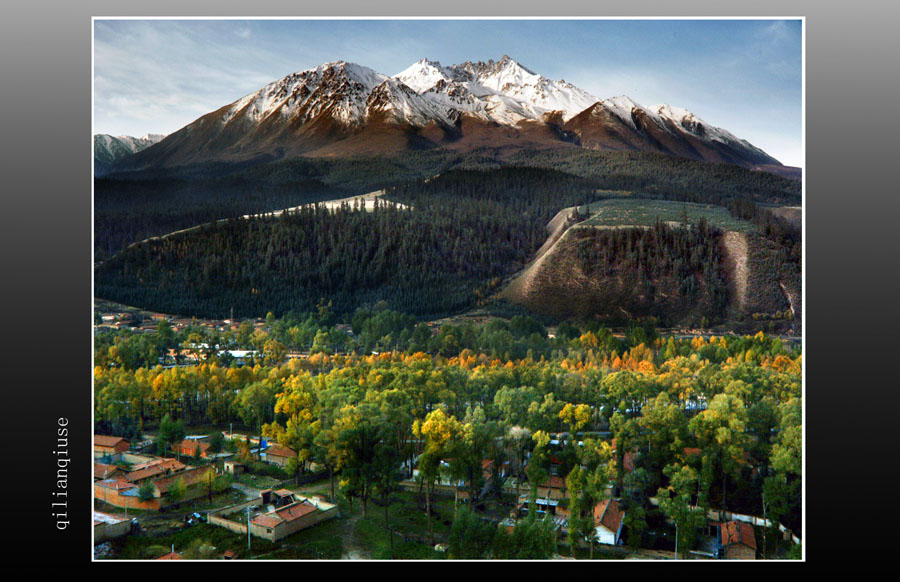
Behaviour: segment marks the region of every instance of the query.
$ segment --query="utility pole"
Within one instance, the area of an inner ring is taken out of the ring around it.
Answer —
[[[678,523],[676,519],[675,526],[676,533],[675,542],[675,559],[678,560]]]
[[[247,531],[248,539],[247,537],[248,545],[248,555],[251,550],[251,544],[250,521],[250,516],[251,506],[247,506]],[[249,559],[249,554],[248,557]]]

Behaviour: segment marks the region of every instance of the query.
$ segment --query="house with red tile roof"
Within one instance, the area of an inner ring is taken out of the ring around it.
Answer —
[[[625,512],[618,501],[612,498],[606,498],[594,507],[593,514],[596,527],[595,528],[597,538],[600,543],[614,545],[618,544],[620,540],[624,523]]]
[[[118,466],[94,462],[94,481],[109,479],[121,474],[122,470]]]
[[[210,476],[214,478],[216,474],[214,467],[208,465],[173,472],[164,477],[149,478],[142,481],[151,483],[153,487],[153,496],[149,499],[141,499],[140,494],[141,485],[135,482],[131,482],[122,476],[116,478],[97,481],[94,485],[94,497],[116,507],[152,510],[161,510],[179,503],[197,498],[207,494]],[[185,492],[180,498],[172,499],[171,492],[175,484],[183,480],[185,487]]]
[[[623,468],[625,472],[630,473],[634,471],[634,466],[635,458],[637,453],[634,449],[623,452]],[[613,452],[616,452],[616,440],[614,437],[610,442]]]
[[[173,444],[173,448],[178,454],[191,457],[196,457],[199,449],[199,458],[207,458],[209,453],[208,451],[211,446],[210,443],[200,441],[193,439],[186,439],[174,446]]]
[[[276,541],[323,521],[337,516],[337,505],[327,503],[316,498],[309,498],[298,496],[298,500],[273,511],[261,514],[252,519],[250,525],[251,533],[272,541]]]
[[[566,481],[564,477],[556,475],[552,475],[537,487],[537,496],[540,498],[546,498],[559,500],[566,497]]]
[[[114,456],[126,452],[130,450],[130,443],[122,437],[109,436],[105,435],[98,435],[94,434],[94,457],[97,458],[109,456]]]
[[[717,555],[725,559],[734,560],[755,560],[757,547],[754,530],[752,525],[743,521],[733,520],[728,522],[714,523],[718,530],[717,543]]]
[[[287,447],[276,444],[272,444],[265,452],[267,462],[278,465],[282,467],[286,466],[289,460],[298,456],[297,452]]]
[[[207,482],[210,474],[214,477],[215,473],[214,467],[207,465],[176,472],[166,477],[155,480],[153,482],[155,489],[162,495],[169,493],[175,484],[182,480],[188,490],[182,500],[192,499],[206,493],[201,490],[199,495],[191,495],[192,489],[202,489]]]
[[[481,464],[483,475],[485,482],[489,482],[493,478],[503,479],[505,478],[509,468],[509,462],[504,462],[498,466],[493,459],[483,459]]]
[[[124,479],[132,483],[140,483],[149,479],[158,478],[171,475],[177,472],[184,470],[186,466],[182,463],[174,459],[158,459],[148,463],[144,463],[134,467],[132,471],[125,473]]]
[[[207,514],[208,524],[218,526],[239,534],[247,535],[249,527],[249,533],[272,541],[276,541],[321,522],[339,516],[339,510],[336,504],[329,503],[316,496],[310,497],[301,496],[287,490],[265,490],[261,496],[255,500],[212,511]],[[278,498],[287,503],[277,507],[273,502]],[[245,520],[245,511],[249,516],[249,525]]]
[[[563,477],[556,475],[550,475],[547,480],[537,486],[537,496],[534,500],[534,505],[539,515],[545,515],[558,516],[563,520],[569,515],[567,501],[566,481]],[[519,505],[514,511],[523,515],[527,513],[531,500],[531,493],[519,495]]]

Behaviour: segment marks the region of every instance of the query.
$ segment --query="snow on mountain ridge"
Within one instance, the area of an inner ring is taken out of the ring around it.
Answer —
[[[333,135],[357,133],[371,123],[423,128],[433,124],[449,128],[458,125],[463,115],[506,126],[516,126],[524,121],[567,124],[584,112],[592,116],[618,119],[636,135],[626,139],[641,147],[678,148],[687,155],[704,155],[683,142],[684,138],[725,147],[725,159],[734,159],[735,152],[745,152],[751,158],[769,158],[765,153],[723,129],[712,126],[685,109],[666,105],[644,107],[624,94],[602,100],[566,81],[545,78],[505,55],[498,61],[471,61],[449,66],[424,58],[390,77],[364,66],[340,60],[287,75],[187,126],[187,133],[197,139],[245,140],[243,147],[259,139],[263,143],[275,136],[313,136],[322,141]],[[676,139],[670,143],[665,134]],[[669,145],[659,145],[659,138]]]
[[[444,90],[453,91],[450,99],[442,99],[445,104],[458,107],[462,110],[503,124],[514,124],[524,119],[540,119],[546,112],[562,110],[565,121],[598,101],[596,97],[564,81],[553,81],[535,73],[505,54],[499,61],[475,62],[468,61],[461,64],[444,67],[437,61],[422,59],[395,76],[420,94],[429,93],[435,97],[444,94]]]
[[[347,124],[357,123],[364,118],[365,104],[373,89],[389,78],[367,67],[344,61],[335,61],[289,75],[264,87],[258,91],[235,101],[223,117],[222,122],[227,123],[241,111],[246,111],[246,118],[253,122],[257,122],[279,112],[282,117],[290,117],[302,109],[304,120],[311,119],[331,105],[335,118]]]
[[[622,95],[602,100],[564,80],[555,81],[539,75],[505,54],[499,61],[468,62],[444,67],[440,62],[422,58],[391,78],[364,66],[340,60],[288,75],[234,102],[222,116],[221,123],[225,124],[242,111],[244,123],[258,123],[277,113],[283,119],[297,118],[301,122],[305,122],[328,110],[336,120],[346,125],[364,123],[373,112],[369,111],[376,89],[381,88],[381,97],[376,100],[379,112],[390,111],[392,120],[421,126],[431,122],[453,123],[463,112],[509,126],[524,120],[539,120],[550,111],[561,111],[563,122],[598,103],[634,129],[633,111],[637,108],[669,132],[665,121],[669,120],[696,136],[725,143],[745,143],[728,132],[704,122],[685,109],[666,105],[645,107]],[[389,78],[409,88],[418,98],[399,90],[395,83],[382,87]],[[400,101],[390,105],[383,101],[390,94]]]

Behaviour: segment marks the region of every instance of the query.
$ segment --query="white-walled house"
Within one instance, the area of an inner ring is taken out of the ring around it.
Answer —
[[[594,518],[596,526],[595,530],[598,542],[604,544],[615,545],[619,543],[624,524],[625,512],[617,500],[610,498],[606,498],[594,507]]]

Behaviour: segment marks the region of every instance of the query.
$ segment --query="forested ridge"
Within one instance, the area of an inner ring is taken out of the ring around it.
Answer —
[[[710,226],[702,217],[696,224],[687,223],[673,228],[659,221],[650,228],[619,228],[613,229],[579,228],[574,230],[567,245],[574,245],[581,272],[594,280],[613,279],[630,281],[629,292],[610,304],[622,305],[635,316],[652,316],[662,321],[678,321],[687,311],[696,310],[699,318],[704,317],[711,321],[720,321],[724,318],[728,297],[719,249],[722,232]]]
[[[582,205],[604,197],[596,179],[543,168],[503,167],[494,169],[449,170],[426,180],[409,179],[385,188],[385,199],[410,206],[405,210],[386,202],[371,211],[348,205],[334,211],[312,206],[275,218],[234,219],[205,225],[194,231],[136,245],[107,260],[97,268],[96,294],[100,297],[161,312],[204,317],[247,317],[309,310],[323,300],[332,302],[336,312],[345,313],[383,300],[390,307],[423,317],[440,317],[484,304],[499,289],[505,278],[522,268],[546,239],[545,225],[561,208]],[[702,315],[718,321],[724,309],[723,285],[715,242],[720,233],[703,223],[682,232],[660,224],[648,231],[608,231],[592,235],[581,251],[588,272],[601,274],[615,264],[619,274],[634,275],[653,297],[653,279],[664,274],[677,282],[673,289],[688,303],[703,295]],[[747,214],[756,206],[750,201],[732,212]]]
[[[547,170],[519,169],[514,170],[449,172],[430,182],[411,182],[388,190],[386,198],[413,206],[409,211],[384,202],[372,211],[349,206],[333,211],[311,206],[275,219],[236,219],[133,247],[104,263],[97,271],[96,295],[162,312],[218,317],[233,313],[241,317],[310,310],[323,299],[332,302],[337,313],[348,313],[360,306],[384,300],[391,307],[422,316],[446,315],[472,306],[494,292],[504,277],[522,267],[547,237],[543,226],[562,205],[583,204],[596,196],[585,179]]]
[[[120,173],[95,179],[95,249],[99,259],[106,258],[133,242],[220,219],[287,208],[314,201],[356,195],[416,180],[423,180],[454,169],[488,169],[532,167],[559,171],[591,180],[596,188],[630,190],[642,196],[722,204],[735,197],[762,202],[799,204],[801,184],[763,172],[753,172],[736,166],[698,162],[659,154],[632,152],[601,152],[574,148],[563,150],[540,150],[519,152],[485,149],[462,154],[445,151],[410,152],[398,157],[362,157],[342,159],[309,159],[261,160],[255,163],[230,164],[220,163],[161,170]]]

